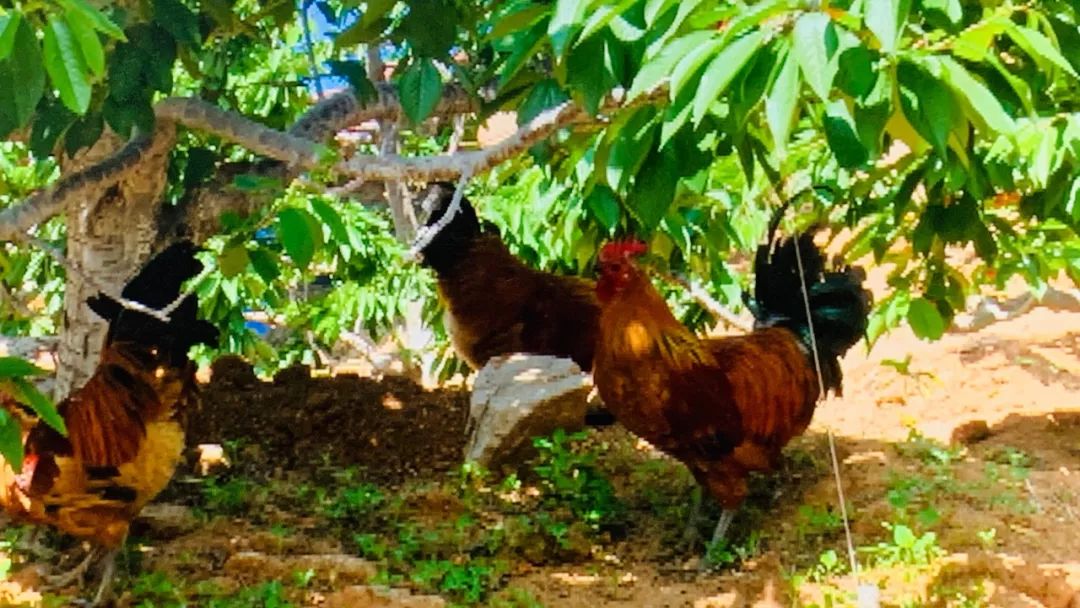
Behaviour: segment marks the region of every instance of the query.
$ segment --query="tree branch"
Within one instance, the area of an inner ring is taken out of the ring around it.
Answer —
[[[167,145],[171,145],[174,133],[172,124],[159,126],[152,137],[144,134],[138,134],[113,155],[100,163],[61,179],[50,188],[37,192],[20,203],[0,211],[0,241],[20,240],[30,228],[44,222],[63,211],[69,201],[96,199],[101,192],[113,186],[138,165],[143,157]]]
[[[103,190],[123,180],[149,151],[158,151],[173,144],[176,123],[229,140],[282,163],[264,163],[257,167],[259,174],[280,177],[284,184],[295,178],[301,170],[318,168],[326,159],[321,144],[346,127],[374,119],[397,120],[403,115],[396,87],[379,82],[374,98],[361,102],[350,89],[326,98],[311,108],[286,132],[280,132],[196,98],[167,98],[154,106],[158,124],[152,137],[136,137],[112,157],[88,169],[61,179],[56,185],[0,212],[0,240],[12,240],[58,213],[74,201],[97,199]],[[542,112],[502,142],[485,149],[433,157],[364,156],[338,162],[331,168],[351,178],[353,186],[362,181],[422,181],[455,180],[464,174],[477,175],[523,151],[564,126],[597,120],[571,101]],[[228,188],[229,183],[218,178],[196,193],[185,213],[201,223],[198,227],[190,226],[198,241],[212,231],[222,210],[251,209],[251,193],[238,193]],[[455,116],[476,110],[476,98],[458,85],[447,85],[433,116]],[[605,100],[604,109],[646,104],[667,95],[662,87],[627,103],[625,90],[616,90]],[[219,170],[228,176],[228,164]]]
[[[664,281],[683,287],[693,299],[715,318],[729,326],[747,333],[753,331],[753,323],[739,317],[726,308],[716,300],[702,287],[681,276],[655,269],[651,270]]]

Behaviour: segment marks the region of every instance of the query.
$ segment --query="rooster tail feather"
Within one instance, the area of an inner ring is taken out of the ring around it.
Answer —
[[[168,322],[164,322],[148,314],[126,308],[112,297],[100,293],[87,299],[88,306],[109,323],[106,343],[127,342],[158,348],[165,359],[174,364],[181,365],[187,361],[187,351],[195,344],[216,345],[219,333],[213,325],[197,318],[198,304],[195,294],[188,295],[170,314]],[[182,241],[169,247],[150,260],[125,286],[121,292],[123,297],[157,310],[162,310],[180,296],[183,283],[201,272],[203,266],[196,256],[198,249],[191,241]]]
[[[842,381],[839,359],[865,334],[871,302],[871,294],[862,287],[866,275],[860,268],[846,267],[827,268],[823,254],[813,241],[814,228],[795,237],[779,238],[759,246],[755,259],[755,289],[750,308],[754,315],[756,327],[782,326],[796,334],[809,352],[815,342],[821,365],[822,379],[826,389],[840,394]],[[802,291],[804,284],[808,295],[811,319],[807,320],[806,307]],[[801,259],[803,273],[800,281],[799,264]]]

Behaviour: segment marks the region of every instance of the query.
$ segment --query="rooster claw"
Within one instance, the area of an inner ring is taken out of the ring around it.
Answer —
[[[73,583],[77,583],[81,587],[84,581],[87,571],[93,563],[97,555],[97,549],[91,549],[82,562],[69,571],[55,575],[51,575],[44,577],[45,582],[52,588],[59,589],[71,586]]]

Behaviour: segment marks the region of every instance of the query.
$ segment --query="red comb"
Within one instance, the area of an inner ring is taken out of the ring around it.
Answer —
[[[635,256],[645,254],[648,250],[648,246],[642,241],[635,239],[627,239],[629,240],[615,241],[605,244],[601,249],[599,255],[599,261],[603,263],[610,262]]]

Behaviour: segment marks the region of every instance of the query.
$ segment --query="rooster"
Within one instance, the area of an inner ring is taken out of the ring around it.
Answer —
[[[724,509],[713,535],[713,544],[724,539],[735,513],[747,494],[748,473],[773,469],[785,444],[806,430],[822,391],[842,392],[839,358],[865,334],[871,295],[862,288],[863,272],[855,268],[827,269],[810,231],[793,238],[774,239],[779,216],[771,223],[768,242],[759,247],[755,257],[754,331],[742,336],[700,340],[678,321],[633,258],[647,252],[644,244],[634,241],[608,243],[600,252],[597,291],[601,307],[599,338],[592,372],[601,397],[616,419],[631,431],[687,465],[696,480]],[[692,537],[700,501],[697,493],[687,537]]]
[[[103,557],[101,582],[93,603],[98,605],[107,595],[115,570],[115,557],[124,542],[133,517],[168,484],[182,455],[186,414],[199,404],[194,363],[188,359],[188,351],[193,344],[216,344],[218,332],[210,323],[196,319],[197,299],[189,294],[165,321],[125,307],[111,297],[100,294],[87,300],[90,309],[110,323],[98,365],[88,382],[57,405],[67,431],[65,436],[10,399],[2,404],[23,426],[25,459],[18,473],[0,459],[0,505],[16,520],[51,526],[96,545],[84,561],[66,576],[55,577],[52,583],[62,586],[81,578],[98,556]],[[202,265],[195,257],[196,248],[189,242],[176,243],[152,259],[123,289],[122,297],[159,310],[179,298],[182,283],[200,272]]]
[[[467,199],[461,198],[459,211],[441,231],[421,250],[422,264],[436,272],[439,296],[446,308],[446,322],[456,352],[474,369],[479,369],[492,357],[520,352],[570,358],[584,371],[591,370],[598,329],[599,307],[595,293],[595,283],[583,278],[558,275],[530,268],[514,256],[496,232],[483,230],[473,207]],[[455,187],[447,183],[433,184],[434,204],[426,224],[429,228],[442,219],[451,203]],[[588,412],[586,422],[595,427],[612,423],[611,415],[601,409]]]

